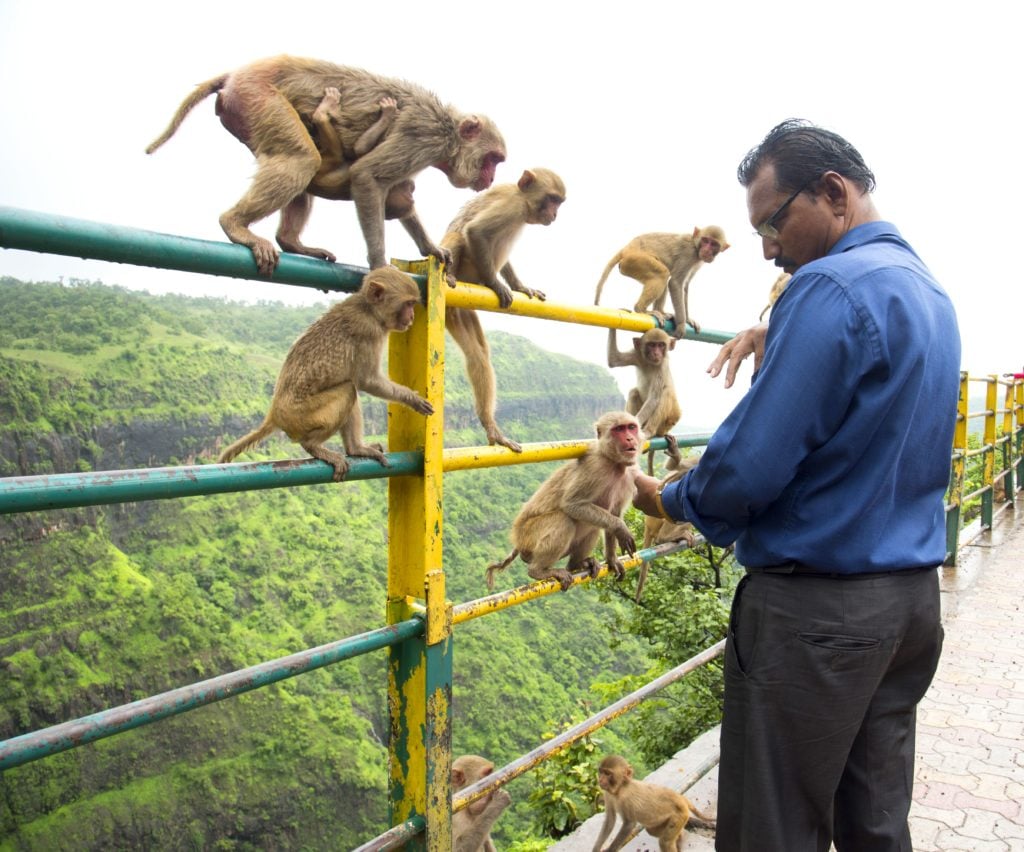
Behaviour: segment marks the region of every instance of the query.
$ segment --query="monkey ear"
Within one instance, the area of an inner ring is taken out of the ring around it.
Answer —
[[[720,252],[723,252],[727,250],[730,246],[730,244],[726,243],[722,243],[720,250]]]
[[[482,123],[477,116],[472,115],[465,118],[460,122],[458,130],[460,137],[464,140],[470,140],[474,139],[480,135],[482,128]]]
[[[641,349],[642,341],[642,337],[634,337],[632,340],[634,348],[637,353],[640,353]]]
[[[677,339],[671,336],[668,342],[668,350],[673,350],[676,344]]]
[[[518,182],[518,188],[524,191],[533,184],[536,178],[533,172],[527,169],[522,174]]]
[[[386,288],[384,283],[378,280],[368,282],[366,296],[371,302],[376,303],[383,301],[386,295]]]
[[[465,786],[466,780],[464,772],[459,769],[452,769],[451,778],[453,788],[454,787],[460,787]]]
[[[699,226],[695,226],[693,232],[692,236],[696,239],[700,236],[700,230]]]

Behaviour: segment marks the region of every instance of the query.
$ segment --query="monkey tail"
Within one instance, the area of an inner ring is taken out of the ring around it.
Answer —
[[[229,74],[223,74],[201,84],[182,102],[166,130],[146,148],[146,153],[151,154],[171,137],[176,131],[188,113],[201,101],[215,92],[219,92],[224,86]]]
[[[486,582],[489,590],[493,590],[494,586],[494,578],[496,573],[504,571],[519,554],[519,549],[514,549],[506,558],[500,562],[489,565],[486,570]]]
[[[594,305],[599,304],[601,294],[605,283],[613,268],[618,264],[622,256],[621,250],[611,259],[605,268],[596,288]]]
[[[222,451],[218,459],[219,463],[225,463],[230,461],[238,455],[254,446],[275,431],[276,427],[267,417],[260,427],[244,436]]]
[[[716,819],[708,816],[697,809],[692,802],[689,802],[690,816],[689,815],[688,825],[694,825],[701,828],[712,829],[716,829]]]

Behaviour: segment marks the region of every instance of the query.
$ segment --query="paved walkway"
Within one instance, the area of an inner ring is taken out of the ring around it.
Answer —
[[[1007,509],[997,517],[995,529],[962,549],[958,567],[940,569],[945,640],[938,672],[919,710],[915,794],[909,820],[915,852],[1024,852],[1024,619],[1021,612],[1024,595],[1024,497],[1016,511]],[[687,772],[702,763],[717,746],[717,728],[705,734],[649,776],[649,780],[678,788]],[[598,815],[551,848],[560,852],[590,851],[604,816]],[[686,792],[704,812],[715,813],[717,794],[717,766]],[[691,829],[686,852],[713,850],[713,841],[707,832]],[[623,848],[628,852],[643,852],[658,848],[645,831]]]
[[[937,676],[919,709],[914,803],[910,820],[915,852],[1019,852],[1024,849],[1024,625],[1021,612],[1024,593],[1024,505],[1006,511],[996,520],[995,529],[962,550],[959,566],[941,571],[946,638]]]

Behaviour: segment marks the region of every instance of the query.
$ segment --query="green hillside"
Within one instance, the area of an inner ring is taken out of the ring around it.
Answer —
[[[382,625],[386,584],[386,483],[380,480],[0,517],[0,737],[6,738]],[[9,771],[0,776],[0,849],[346,849],[387,828],[385,653],[377,652]],[[261,419],[287,346],[326,306],[243,305],[218,299],[156,296],[90,282],[30,283],[0,278],[5,320],[0,327],[0,473],[5,476],[202,463]],[[455,641],[454,752],[482,752],[501,764],[536,746],[544,736],[603,700],[590,685],[645,673],[654,663],[651,641],[622,629],[637,609],[625,595],[577,590],[460,626]],[[588,437],[597,414],[623,404],[609,371],[540,350],[521,337],[497,333],[490,335],[499,390],[499,419],[509,435],[524,441]],[[484,595],[484,566],[505,552],[512,517],[553,464],[453,473],[445,478],[445,561],[449,597],[458,602]],[[460,354],[452,344],[446,362],[446,446],[483,444]],[[529,775],[510,786],[515,809],[500,822],[499,843],[534,836]],[[644,762],[618,722],[599,734],[603,745]],[[261,457],[303,457],[302,450],[285,439],[266,443]],[[386,412],[380,401],[366,401],[367,432],[382,431]],[[509,571],[510,584],[526,580],[520,566]]]

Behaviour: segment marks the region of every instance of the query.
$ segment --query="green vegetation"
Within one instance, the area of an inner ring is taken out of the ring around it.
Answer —
[[[0,738],[7,738],[381,626],[386,594],[386,483],[379,480],[0,517]],[[345,849],[366,841],[387,827],[385,652],[377,652],[7,771],[0,778],[0,850],[183,848],[250,849]],[[243,305],[222,300],[152,295],[87,282],[27,284],[0,278],[6,321],[0,329],[0,475],[16,475],[201,463],[261,419],[287,346],[325,306]],[[547,598],[459,626],[455,640],[454,751],[484,753],[501,765],[720,637],[730,579],[716,590],[705,563],[696,556],[656,563],[641,606],[631,600],[633,580]],[[509,788],[515,803],[500,823],[499,844],[535,850],[593,808],[586,775],[604,752],[622,752],[644,772],[717,719],[717,677],[711,672],[667,692]],[[518,440],[586,437],[597,414],[623,403],[608,371],[538,350],[519,336],[491,334],[503,426]],[[452,474],[445,479],[445,563],[449,598],[461,602],[484,594],[483,566],[505,552],[511,518],[553,466],[548,463]],[[446,446],[483,443],[460,353],[452,346],[446,362]],[[262,446],[260,457],[299,457],[303,452],[285,439]],[[384,431],[384,406],[373,400],[365,406],[368,432]],[[540,805],[563,794],[576,802],[571,809]],[[509,570],[510,584],[526,580],[521,565]]]

